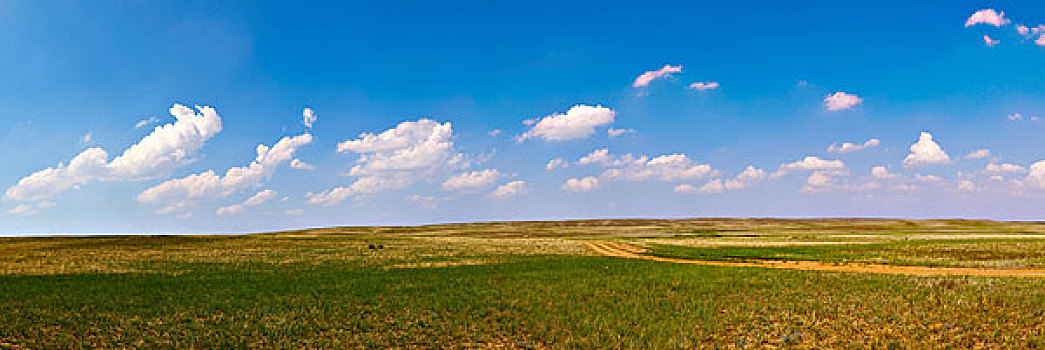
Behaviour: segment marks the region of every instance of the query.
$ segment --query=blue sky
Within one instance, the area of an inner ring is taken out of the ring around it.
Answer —
[[[607,217],[799,216],[948,217],[1038,220],[1045,214],[1045,120],[1045,7],[1037,2],[797,2],[486,2],[278,3],[260,2],[69,2],[7,1],[0,4],[0,108],[0,234],[184,232],[241,232],[317,226]],[[303,118],[307,108],[316,119],[309,127]]]

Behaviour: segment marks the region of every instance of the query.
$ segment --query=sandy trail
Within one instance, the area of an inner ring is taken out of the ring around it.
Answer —
[[[645,255],[646,250],[640,247],[618,242],[609,242],[585,241],[587,245],[597,253],[606,256],[676,263],[731,267],[748,267],[801,270],[884,274],[899,275],[936,276],[977,276],[1000,277],[1045,277],[1045,269],[992,269],[949,267],[909,266],[855,263],[836,264],[813,261],[795,261],[759,260],[739,262],[733,261],[717,261],[662,257]]]

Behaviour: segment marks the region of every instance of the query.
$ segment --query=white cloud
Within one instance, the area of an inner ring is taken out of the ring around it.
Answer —
[[[923,175],[919,173],[916,173],[914,179],[918,181],[927,182],[942,182],[945,180],[941,177],[936,175],[928,174],[930,175]]]
[[[452,152],[452,128],[449,122],[441,124],[430,119],[422,119],[415,122],[411,121],[403,122],[393,128],[379,134],[363,133],[357,140],[349,140],[339,143],[337,148],[338,152],[354,152],[361,155],[356,164],[350,171],[350,175],[357,176],[378,174],[393,171],[413,171],[429,169],[454,161],[455,156]]]
[[[277,192],[273,190],[267,189],[257,193],[240,203],[219,208],[215,213],[221,216],[234,215],[243,212],[246,208],[259,206],[267,202],[276,196]]]
[[[849,109],[863,102],[863,99],[854,94],[850,94],[840,91],[828,96],[824,99],[824,107],[827,109],[832,111]]]
[[[1023,183],[1029,186],[1036,188],[1041,189],[1045,188],[1045,160],[1039,161],[1033,164],[1029,167],[1029,172],[1027,176],[1023,181]]]
[[[369,133],[361,133],[358,139],[344,141],[338,144],[338,152],[358,152],[359,156],[348,175],[360,177],[351,184],[317,193],[307,192],[308,203],[319,205],[332,205],[353,197],[358,198],[386,191],[404,188],[417,181],[442,178],[450,172],[469,167],[468,162],[464,160],[465,155],[454,152],[451,122],[441,123],[428,119],[422,119],[415,121],[405,121],[392,128],[377,134]]]
[[[87,132],[81,139],[81,143],[86,144],[90,144],[93,140],[93,136],[91,132]]]
[[[18,205],[7,211],[8,214],[13,215],[29,216],[34,215],[38,213],[43,210],[55,207],[57,203],[48,201],[45,201],[34,204],[36,205],[22,203]]]
[[[317,193],[307,192],[306,197],[310,204],[330,206],[341,202],[351,197],[358,197],[375,194],[389,190],[401,188],[412,182],[411,180],[400,178],[384,178],[371,176],[359,178],[350,185],[346,187],[337,187],[323,192]]]
[[[1017,112],[1017,113],[1010,114],[1006,116],[1007,119],[1011,121],[1015,121],[1022,120],[1023,118],[1022,114]]]
[[[1039,37],[1035,44],[1042,45],[1042,35],[1045,35],[1045,24],[1040,24],[1035,27],[1030,27],[1023,25],[1017,25],[1016,29],[1019,34],[1029,39],[1033,39],[1035,37]]]
[[[880,145],[880,140],[876,139],[870,139],[861,144],[856,144],[848,142],[843,142],[840,146],[836,144],[832,144],[828,147],[827,151],[833,153],[844,153],[862,150],[876,147]]]
[[[633,87],[639,88],[648,86],[653,80],[663,78],[670,77],[673,73],[682,73],[682,66],[680,65],[676,66],[667,65],[657,70],[647,71],[636,78],[633,83]]]
[[[993,47],[1000,43],[1000,40],[996,40],[987,35],[984,35],[983,38],[986,46],[989,47]]]
[[[503,130],[499,129],[495,129],[489,132],[488,131],[488,136],[493,137],[500,136],[498,135],[502,134]]]
[[[581,179],[573,178],[567,179],[565,183],[561,187],[562,190],[566,192],[576,193],[579,192],[587,192],[596,189],[600,186],[600,182],[598,178],[592,177],[586,177]]]
[[[37,212],[33,206],[26,204],[20,204],[7,211],[8,214],[13,215],[20,215],[27,216],[35,214]]]
[[[303,123],[307,128],[311,129],[316,121],[317,121],[318,117],[315,113],[311,108],[304,108],[302,113],[303,119]]]
[[[906,167],[927,165],[934,164],[950,164],[950,158],[938,144],[934,142],[931,134],[927,132],[922,132],[918,141],[910,146],[911,153],[904,159],[903,163]]]
[[[556,114],[545,117],[534,123],[531,129],[516,138],[519,142],[532,138],[537,138],[549,141],[561,141],[588,137],[594,134],[596,127],[609,124],[614,121],[615,112],[611,109],[600,106],[577,105],[572,107],[564,114]]]
[[[689,184],[680,184],[674,187],[673,191],[677,193],[684,194],[701,193],[701,189],[700,189]],[[721,181],[717,180],[711,181],[717,183],[720,188],[721,186]],[[706,188],[709,185],[705,185]]]
[[[213,108],[196,106],[199,113],[187,107],[177,104],[170,108],[170,113],[176,118],[176,122],[155,128],[153,132],[125,150],[123,154],[108,162],[108,153],[102,148],[89,148],[78,155],[66,166],[62,164],[41,170],[23,178],[15,185],[8,189],[5,194],[8,199],[24,201],[36,201],[52,197],[65,190],[94,181],[125,181],[144,180],[157,177],[177,167],[185,165],[193,161],[193,155],[201,148],[207,140],[222,130],[221,119]]]
[[[644,157],[637,159],[630,154],[626,154],[622,156],[614,156],[609,153],[608,149],[596,149],[587,155],[580,158],[576,163],[580,165],[587,165],[596,164],[605,167],[621,166],[637,162],[644,162],[648,159]]]
[[[568,167],[568,162],[561,158],[555,158],[550,160],[549,160],[545,166],[545,169],[549,171],[553,170],[557,168],[564,168]]]
[[[965,27],[968,27],[979,24],[987,24],[998,27],[1008,24],[1010,21],[1004,17],[1004,12],[997,12],[993,9],[981,9],[970,16],[965,23]]]
[[[290,209],[286,209],[288,210],[284,211],[284,214],[289,215],[300,215],[304,214],[304,210],[299,208],[294,208]]]
[[[748,166],[733,179],[725,181],[724,186],[727,189],[732,190],[745,189],[758,182],[766,177],[766,171],[752,166]]]
[[[795,171],[824,170],[842,171],[845,167],[844,163],[839,160],[825,160],[815,156],[808,156],[800,160],[790,163],[782,164],[772,176],[774,178],[783,176],[790,172]]]
[[[154,124],[161,122],[160,121],[158,117],[153,116],[145,119],[139,120],[139,121],[135,123],[134,128],[136,129],[140,129],[147,126]]]
[[[990,163],[985,167],[985,171],[991,173],[1018,173],[1026,171],[1027,169],[1021,166],[1014,164],[1007,163],[999,164]]]
[[[716,179],[709,181],[699,188],[686,184],[680,185],[675,187],[675,192],[680,193],[721,193],[727,190],[738,190],[747,188],[755,184],[766,177],[766,171],[749,165],[734,178],[726,180]]]
[[[410,195],[406,199],[418,205],[424,209],[433,209],[437,208],[440,203],[440,200],[432,196]]]
[[[966,180],[962,180],[957,183],[957,189],[962,192],[975,192],[976,190],[976,186],[973,182]]]
[[[707,82],[696,82],[689,85],[688,88],[693,89],[700,91],[714,90],[720,87],[720,83],[712,81]]]
[[[632,134],[637,132],[637,130],[628,128],[624,129],[621,129],[613,128],[612,127],[607,129],[607,132],[608,136],[613,137],[617,137],[622,136],[628,134]]]
[[[304,170],[314,170],[315,168],[314,166],[305,162],[295,158],[291,160],[290,164],[289,164],[291,168],[295,169]]]
[[[828,185],[832,183],[833,179],[821,171],[814,171],[807,179],[807,185],[820,187]]]
[[[990,157],[991,153],[988,149],[978,149],[967,154],[962,158],[971,160],[975,159],[983,159],[989,157]]]
[[[806,185],[800,189],[800,193],[817,193],[824,192],[830,189],[830,186],[834,184],[834,179],[823,171],[815,171],[807,178]]]
[[[484,189],[491,186],[501,177],[501,173],[497,170],[493,169],[487,169],[462,173],[458,175],[451,177],[444,182],[441,187],[445,191],[472,192]]]
[[[502,198],[511,196],[524,195],[529,193],[529,189],[525,181],[513,181],[506,184],[499,186],[492,194],[493,196]]]
[[[876,179],[883,179],[881,180],[899,178],[900,175],[892,173],[885,167],[881,166],[876,166],[871,168],[871,176]]]
[[[292,137],[284,137],[271,147],[264,145],[257,146],[255,160],[245,167],[233,167],[227,170],[224,176],[219,176],[212,170],[203,173],[190,175],[182,178],[169,180],[145,190],[138,197],[139,202],[163,206],[158,212],[167,213],[189,208],[199,199],[226,197],[239,190],[251,187],[259,186],[275,172],[279,165],[292,159],[296,150],[312,142],[312,136],[308,133]]]
[[[700,178],[710,175],[714,171],[708,164],[695,164],[686,154],[680,154],[661,155],[648,160],[645,156],[631,162],[622,168],[608,169],[599,176],[608,180],[647,181],[647,180],[674,181],[688,180]]]

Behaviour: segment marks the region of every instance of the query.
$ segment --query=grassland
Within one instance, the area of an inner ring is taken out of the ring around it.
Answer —
[[[1045,266],[1045,224],[972,221],[820,220],[703,219],[699,220],[612,220],[462,224],[413,227],[366,227],[332,228],[240,236],[155,236],[20,238],[0,239],[0,348],[254,348],[753,348],[787,346],[802,348],[1041,347],[1045,339],[1045,279],[953,276],[908,276],[689,265],[598,256],[584,242],[623,242],[648,249],[649,254],[711,260],[764,259],[1017,269]]]

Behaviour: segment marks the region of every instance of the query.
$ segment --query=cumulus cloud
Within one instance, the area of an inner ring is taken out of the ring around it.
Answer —
[[[432,196],[411,195],[407,196],[407,200],[414,203],[418,205],[424,209],[433,209],[437,208],[440,203],[440,200]]]
[[[984,35],[983,38],[986,46],[991,47],[993,47],[1000,43],[1000,40],[996,40],[987,35]]]
[[[1035,27],[1029,27],[1025,25],[1017,25],[1016,29],[1019,34],[1028,38],[1039,37],[1039,41],[1041,35],[1045,34],[1045,24],[1041,24]]]
[[[747,188],[766,178],[766,171],[749,165],[734,178],[725,180],[719,179],[715,179],[708,182],[699,188],[686,184],[680,185],[675,187],[675,192],[680,193],[721,193],[730,190],[738,190]]]
[[[639,88],[648,86],[653,80],[663,78],[669,77],[673,74],[682,72],[682,65],[674,66],[668,64],[657,70],[647,71],[636,78],[633,83],[633,87]]]
[[[867,149],[876,147],[880,145],[880,140],[876,139],[870,139],[861,144],[856,144],[848,142],[844,142],[840,145],[832,144],[828,147],[827,151],[833,153],[845,153]]]
[[[358,138],[338,143],[337,152],[360,154],[348,175],[360,177],[351,184],[316,193],[310,192],[306,194],[309,203],[317,205],[333,205],[352,197],[358,198],[386,191],[404,188],[419,180],[439,178],[450,172],[468,167],[464,155],[454,152],[451,122],[441,123],[428,119],[422,119],[415,121],[405,121],[392,128],[377,134],[363,132]]]
[[[806,184],[800,190],[801,193],[818,193],[828,191],[834,183],[834,179],[823,171],[815,171],[806,179]]]
[[[314,123],[317,121],[318,117],[315,113],[311,108],[304,108],[302,113],[303,117],[302,123],[308,128],[312,128]]]
[[[241,213],[247,208],[259,206],[267,202],[276,196],[277,192],[273,190],[267,189],[257,193],[240,203],[219,208],[215,213],[221,216],[233,215]]]
[[[233,167],[227,170],[224,176],[217,175],[213,170],[176,179],[169,180],[145,190],[138,197],[139,202],[161,206],[160,213],[168,213],[192,207],[196,201],[201,199],[226,197],[242,189],[259,186],[266,180],[271,177],[280,164],[287,162],[291,159],[298,148],[311,143],[312,136],[306,133],[292,137],[284,137],[272,146],[257,145],[255,160],[245,167]]]
[[[826,109],[832,111],[843,110],[851,108],[863,102],[863,99],[854,94],[850,94],[840,91],[828,96],[824,99],[823,105]]]
[[[600,186],[600,182],[598,178],[594,177],[586,177],[580,179],[574,178],[570,178],[560,187],[563,191],[572,193],[585,192],[591,191],[598,188]]]
[[[337,146],[338,152],[354,152],[361,155],[350,171],[351,176],[374,175],[384,175],[390,172],[422,172],[461,162],[460,156],[452,152],[452,128],[449,122],[441,124],[430,119],[422,119],[415,122],[411,121],[403,122],[393,128],[378,134],[362,133],[358,139],[344,141]]]
[[[291,168],[295,169],[304,170],[314,170],[315,168],[314,166],[305,162],[295,158],[291,160],[290,164],[289,164]]]
[[[673,190],[674,192],[682,194],[703,193],[717,193],[722,191],[713,192],[702,192],[702,188],[698,188],[689,184],[680,184],[675,186]],[[722,186],[720,180],[714,180],[703,186],[708,187],[713,181],[720,189]]]
[[[81,143],[86,144],[90,144],[93,140],[93,136],[91,132],[87,132],[81,139]]]
[[[1001,164],[990,163],[985,167],[985,171],[991,173],[1018,173],[1026,171],[1027,169],[1021,166],[1014,164],[1005,163]]]
[[[795,162],[782,164],[772,176],[774,178],[783,176],[793,171],[813,171],[820,170],[843,171],[845,167],[844,163],[840,160],[827,160],[814,156],[808,156]]]
[[[468,192],[473,192],[487,188],[491,186],[501,177],[501,173],[497,170],[493,169],[486,169],[475,171],[462,173],[458,175],[451,177],[444,182],[441,187],[445,191]]]
[[[1011,121],[1017,121],[1028,120],[1032,122],[1036,122],[1040,121],[1041,118],[1037,116],[1031,116],[1027,117],[1018,112],[1016,113],[1010,114],[1006,116],[1007,119]]]
[[[606,170],[599,176],[609,180],[644,181],[652,180],[665,181],[678,181],[702,178],[711,175],[713,171],[709,164],[696,164],[687,155],[679,153],[659,156],[648,159],[644,156],[631,162],[620,168]]]
[[[724,184],[724,188],[732,190],[747,188],[761,180],[766,178],[766,171],[752,166],[748,166],[732,180],[727,180]]]
[[[962,157],[965,159],[973,160],[976,159],[983,159],[989,157],[990,157],[991,154],[989,150],[985,149],[979,149],[969,153]]]
[[[160,121],[158,117],[153,116],[148,118],[137,121],[134,126],[135,129],[140,129],[147,126],[158,123]]]
[[[329,206],[339,203],[351,197],[358,197],[375,194],[389,190],[402,188],[413,181],[403,178],[384,178],[371,176],[359,178],[347,187],[338,187],[325,191],[317,193],[307,192],[306,197],[310,204]]]
[[[593,165],[591,164],[600,165],[606,167],[617,166],[621,166],[633,163],[637,161],[646,161],[646,159],[637,159],[630,154],[626,154],[622,156],[615,156],[610,154],[608,149],[598,149],[580,158],[577,162],[578,165]]]
[[[961,192],[975,192],[977,188],[975,184],[973,182],[966,180],[961,180],[956,184],[957,189]]]
[[[882,179],[880,180],[900,178],[900,175],[893,173],[889,172],[888,168],[881,166],[876,166],[871,168],[871,176],[876,179]]]
[[[918,141],[910,146],[911,153],[904,159],[903,164],[907,167],[937,164],[950,164],[950,158],[938,144],[933,139],[932,135],[927,132],[922,132]]]
[[[34,204],[25,204],[27,203],[20,204],[7,211],[8,214],[13,215],[29,216],[34,215],[38,213],[42,210],[48,209],[56,206],[56,202],[45,201]]]
[[[214,108],[196,106],[196,110],[176,104],[170,108],[170,113],[177,119],[174,123],[157,127],[150,133],[110,162],[108,160],[108,154],[103,148],[89,148],[73,158],[68,165],[61,164],[38,171],[23,178],[5,192],[5,197],[12,200],[27,201],[38,201],[52,197],[70,188],[79,186],[94,181],[128,181],[145,180],[163,175],[175,168],[191,163],[196,152],[201,149],[206,141],[221,131],[222,127],[221,120]]]
[[[915,181],[930,182],[935,182],[937,183],[942,182],[945,180],[941,177],[936,175],[929,174],[927,175],[923,175],[919,173],[916,173],[914,177]]]
[[[720,84],[717,82],[711,81],[706,82],[696,82],[689,85],[688,88],[697,90],[702,91],[713,90],[719,88]]]
[[[500,186],[491,194],[495,197],[499,197],[501,198],[528,194],[530,191],[525,181],[513,181],[506,184]]]
[[[998,12],[993,9],[988,8],[977,11],[970,16],[965,23],[965,28],[979,24],[986,24],[998,27],[1008,24],[1010,21],[1004,17],[1004,12]]]
[[[568,162],[561,158],[555,158],[548,161],[545,166],[545,169],[549,171],[553,170],[557,168],[564,168],[568,167]]]
[[[634,129],[627,128],[625,129],[612,128],[612,127],[607,129],[607,132],[608,136],[613,137],[617,137],[629,134],[632,134],[638,132]]]
[[[1022,183],[1034,188],[1045,189],[1045,160],[1034,163],[1030,166],[1028,174]]]
[[[529,130],[516,138],[519,142],[532,138],[537,138],[549,141],[562,141],[588,137],[594,134],[596,127],[609,124],[614,121],[615,112],[611,109],[600,106],[577,105],[572,107],[564,114],[556,114],[544,117],[534,122]]]

